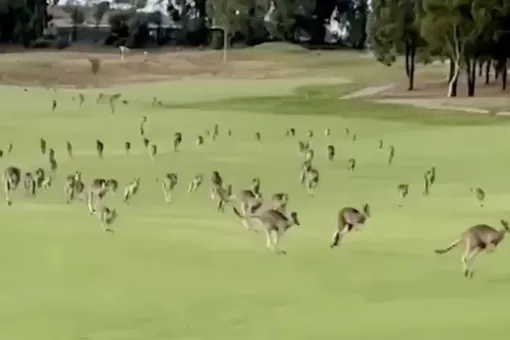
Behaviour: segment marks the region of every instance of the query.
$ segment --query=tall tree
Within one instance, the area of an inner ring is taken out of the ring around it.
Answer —
[[[487,18],[487,11],[483,3],[486,0],[422,0],[417,11],[419,15],[420,32],[423,37],[432,48],[436,50],[442,50],[445,55],[449,58],[451,69],[447,96],[452,97],[456,96],[457,87],[459,76],[462,70],[466,70],[469,77],[473,76],[476,63],[476,47],[482,34]],[[468,87],[472,89],[474,95],[474,83]]]
[[[110,3],[106,1],[102,1],[100,2],[94,6],[93,15],[94,21],[97,29],[100,25],[105,15],[108,11],[110,8]]]
[[[226,62],[228,58],[228,48],[230,44],[232,36],[239,31],[242,25],[242,20],[246,18],[249,10],[249,2],[246,0],[209,0],[206,5],[206,9],[207,15],[211,22],[211,29],[219,29],[222,31],[223,39],[223,61]]]
[[[415,66],[417,53],[422,41],[416,23],[414,1],[410,0],[371,0],[372,11],[369,17],[368,30],[368,37],[370,46],[373,53],[377,60],[388,66],[392,65],[400,53],[405,54],[405,70],[408,81],[408,89],[413,91],[414,85]]]

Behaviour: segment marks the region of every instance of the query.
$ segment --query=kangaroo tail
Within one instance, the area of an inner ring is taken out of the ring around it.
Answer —
[[[443,254],[450,251],[451,250],[457,246],[458,246],[461,241],[461,239],[457,239],[459,240],[456,240],[447,247],[443,249],[437,249],[436,248],[435,253],[439,254]]]

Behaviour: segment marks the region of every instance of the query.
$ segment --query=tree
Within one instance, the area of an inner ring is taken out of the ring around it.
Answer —
[[[102,1],[100,2],[94,6],[93,16],[96,28],[98,28],[102,21],[105,15],[108,11],[110,8],[110,3],[106,1]]]
[[[410,0],[372,0],[372,11],[369,17],[368,28],[368,38],[371,50],[378,61],[390,67],[395,61],[398,55],[403,52],[405,56],[405,71],[408,78],[408,90],[413,90],[414,86],[414,81],[416,57],[419,47],[425,47],[416,24],[414,1]]]
[[[223,34],[223,61],[226,62],[228,58],[228,47],[230,44],[231,38],[236,32],[240,30],[241,24],[241,19],[246,18],[249,8],[249,0],[211,0],[207,2],[206,7],[207,16],[211,21],[210,29],[220,29]]]
[[[80,26],[85,20],[85,13],[83,8],[77,4],[72,4],[68,6],[66,6],[62,9],[69,14],[72,24],[72,41],[76,41],[77,37],[78,26]]]
[[[476,62],[476,48],[485,27],[489,18],[487,9],[484,5],[485,0],[422,0],[418,7],[419,17],[420,33],[427,42],[433,49],[442,51],[450,60],[450,73],[447,96],[452,97],[456,96],[458,80],[460,74],[462,70],[466,70],[468,75],[468,95],[474,95],[474,82]]]

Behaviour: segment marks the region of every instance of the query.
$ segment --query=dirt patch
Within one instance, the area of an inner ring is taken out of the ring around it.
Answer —
[[[264,60],[229,60],[226,64],[222,62],[221,52],[215,51],[170,51],[144,54],[143,51],[130,52],[122,62],[119,54],[116,50],[100,51],[93,51],[85,52],[53,51],[22,53],[8,53],[0,54],[0,83],[6,84],[30,86],[61,86],[81,88],[92,87],[106,87],[117,84],[171,80],[194,77],[206,78],[211,77],[247,79],[276,79],[294,77],[301,77],[308,72],[305,68],[294,67],[286,67],[280,63]],[[98,58],[101,62],[101,68],[98,74],[93,76],[88,58]]]
[[[379,93],[386,91],[390,89],[395,85],[393,84],[387,84],[389,85],[376,86],[366,87],[360,90],[350,93],[339,98],[340,99],[351,99],[363,97],[371,97]]]

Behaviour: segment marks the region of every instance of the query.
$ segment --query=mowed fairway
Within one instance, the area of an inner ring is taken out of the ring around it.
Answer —
[[[87,92],[83,107],[71,99],[79,92],[68,90],[51,91],[36,88],[2,87],[0,143],[5,155],[0,160],[2,166],[15,165],[27,170],[49,165],[38,149],[41,136],[55,149],[59,166],[53,188],[27,199],[19,189],[11,207],[0,205],[0,340],[100,340],[241,339],[245,340],[378,339],[507,339],[510,300],[510,240],[504,241],[493,255],[479,255],[473,280],[465,280],[461,272],[460,248],[440,257],[432,251],[451,243],[467,226],[485,222],[499,228],[499,218],[510,218],[510,125],[495,118],[373,105],[355,101],[291,99],[296,88],[310,83],[307,79],[278,81],[178,81],[167,84],[131,86],[108,91],[121,92],[129,104],[118,104],[116,115],[111,115],[107,104],[95,104],[96,92]],[[237,189],[248,186],[253,176],[261,176],[264,195],[282,191],[290,193],[289,208],[299,212],[302,226],[292,228],[283,238],[280,246],[289,253],[279,257],[265,248],[264,234],[248,233],[230,210],[219,214],[209,198],[209,177],[214,169]],[[96,217],[89,216],[85,204],[64,204],[63,177],[80,169],[86,181],[98,176],[117,178],[122,186],[136,176],[141,176],[141,190],[129,206],[122,204],[122,190],[107,199],[109,206],[119,209],[114,234],[102,232]],[[347,205],[360,208],[364,202],[370,203],[373,217],[361,231],[349,234],[338,249],[328,249],[338,210]],[[316,196],[310,198],[299,184],[300,157],[296,140],[305,140],[307,130],[314,130],[315,165],[322,174]],[[166,204],[156,178],[166,172],[178,172],[179,183],[171,204]],[[144,115],[148,116],[147,134],[160,151],[153,163],[138,134],[139,120]],[[428,197],[422,196],[424,171],[435,164],[438,178]],[[209,137],[199,149],[194,139],[216,123],[220,124],[220,137],[213,143]],[[196,194],[186,193],[188,183],[196,173],[203,173],[206,181]],[[397,185],[410,184],[410,193],[402,208],[398,208]],[[488,196],[482,209],[468,188],[481,186]],[[171,151],[174,132],[184,134],[180,153]],[[105,158],[101,160],[95,155],[95,139],[105,143]],[[326,160],[326,145],[336,146],[337,158],[332,164]],[[396,147],[395,163],[387,166],[388,146]],[[73,143],[75,160],[67,160],[65,141]],[[347,173],[346,159],[357,158],[356,172]],[[153,95],[165,102],[163,107],[151,108]],[[346,127],[358,135],[355,143],[343,132]],[[124,154],[124,141],[134,144],[130,156]],[[297,137],[285,137],[286,128],[295,127]],[[58,99],[57,111],[51,112],[52,97]],[[10,141],[15,145],[11,156],[5,152]],[[254,140],[255,131],[261,132],[261,143]],[[383,151],[378,149],[379,138],[386,142]],[[332,128],[330,138],[323,135],[326,127]],[[335,86],[339,97],[345,84]],[[329,79],[317,83],[336,83]]]

